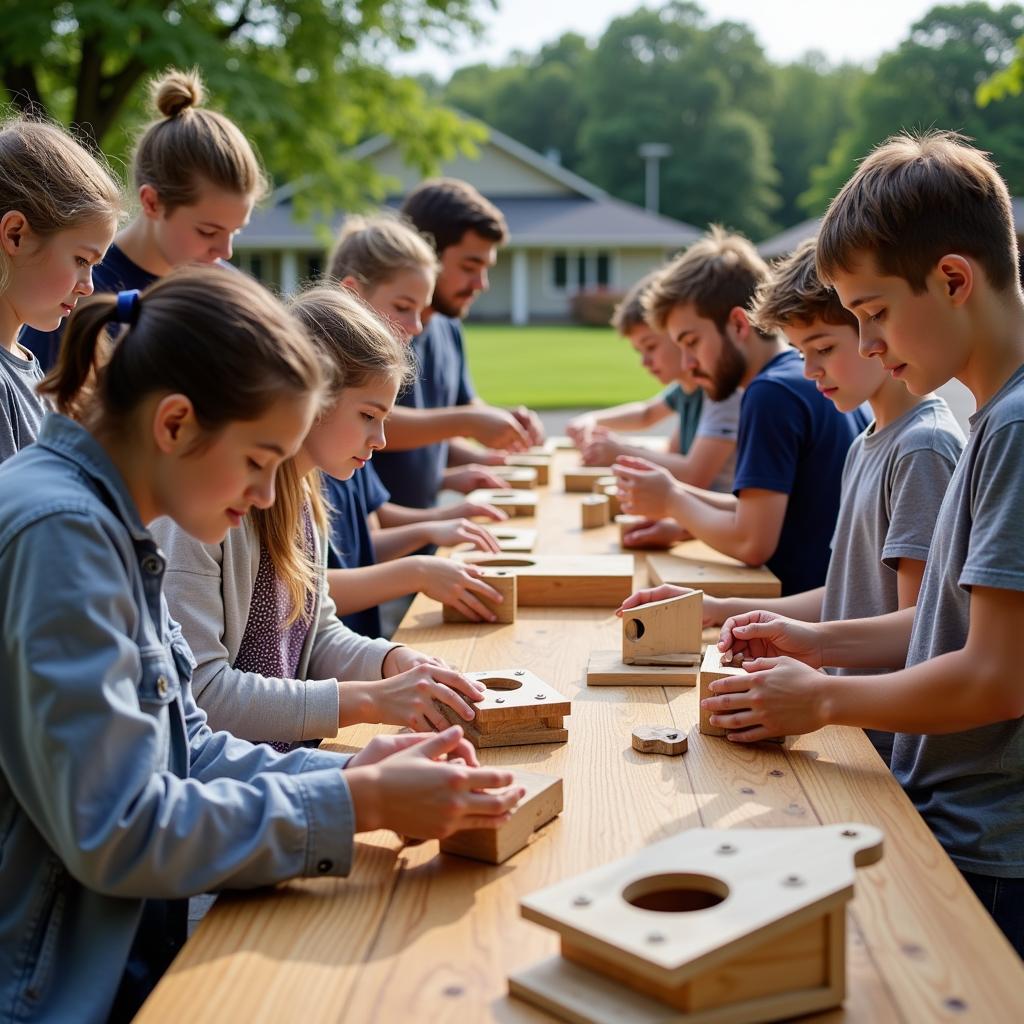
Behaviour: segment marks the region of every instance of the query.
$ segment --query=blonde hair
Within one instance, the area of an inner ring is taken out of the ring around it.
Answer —
[[[151,101],[159,117],[146,128],[137,143],[133,160],[133,177],[137,189],[148,184],[155,189],[166,212],[196,203],[202,183],[207,182],[226,191],[259,199],[266,193],[268,186],[266,176],[252,147],[239,129],[230,119],[216,111],[201,109],[206,94],[198,70],[182,71],[171,69],[149,83]]]
[[[960,253],[977,259],[995,290],[1018,287],[1018,247],[1009,190],[987,153],[972,146],[966,136],[950,131],[930,131],[919,134],[904,133],[892,136],[870,153],[831,203],[820,228],[817,249],[817,268],[822,279],[831,282],[839,271],[849,271],[859,255],[870,256],[881,274],[902,277],[916,293],[924,292],[926,276],[944,254]]]
[[[346,387],[360,387],[379,374],[397,380],[400,387],[412,378],[412,364],[409,352],[368,305],[342,288],[318,285],[292,298],[287,307],[317,350],[325,375],[324,406],[330,407]],[[315,526],[322,535],[327,529],[327,515],[318,468],[300,478],[292,459],[282,465],[276,481],[276,502],[268,509],[255,509],[251,514],[261,543],[266,547],[277,572],[288,586],[291,603],[289,625],[304,611],[307,597],[317,589],[322,569],[307,557],[303,543],[303,508],[309,504]]]
[[[11,211],[21,211],[34,233],[44,240],[58,233],[93,221],[118,219],[124,210],[124,198],[120,187],[107,166],[58,125],[19,116],[0,125],[0,217]],[[9,285],[10,267],[8,258],[0,251],[0,293]]]
[[[834,289],[823,283],[816,270],[816,240],[810,238],[801,243],[793,253],[774,264],[770,269],[768,279],[760,285],[754,297],[750,310],[751,321],[763,333],[773,333],[793,325],[806,326],[816,321],[832,325],[857,327],[857,318],[843,307]]]
[[[328,277],[338,282],[350,276],[369,289],[391,280],[399,273],[406,270],[423,269],[435,280],[439,269],[439,261],[432,247],[415,229],[410,223],[394,214],[380,213],[370,218],[353,215],[347,217],[329,262]]]
[[[656,278],[644,297],[643,302],[647,322],[657,330],[664,331],[668,315],[675,306],[692,302],[699,316],[714,322],[720,331],[724,329],[730,313],[735,308],[747,308],[757,288],[768,276],[768,267],[749,240],[738,234],[731,234],[714,225],[709,232],[668,265]]]
[[[650,272],[633,285],[613,310],[610,325],[620,334],[625,336],[636,327],[643,326],[646,321],[644,306],[644,298],[659,274],[659,269]]]

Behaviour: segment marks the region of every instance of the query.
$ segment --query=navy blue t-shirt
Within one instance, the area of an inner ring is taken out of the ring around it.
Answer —
[[[350,479],[343,481],[324,475],[324,494],[329,506],[330,526],[327,564],[329,569],[357,568],[376,564],[376,556],[367,518],[391,497],[381,483],[372,465],[368,463],[363,469],[356,471]],[[375,638],[381,636],[381,622],[378,606],[342,616],[342,620],[350,629],[363,635]]]
[[[465,359],[461,322],[434,312],[424,331],[410,342],[418,371],[414,383],[399,396],[399,404],[421,409],[442,408],[468,404],[475,396]],[[381,480],[397,504],[417,508],[434,507],[441,486],[443,473],[447,465],[448,441],[403,451],[382,451],[373,458]]]
[[[847,451],[855,437],[866,427],[869,419],[862,408],[844,415],[803,374],[803,361],[792,349],[772,358],[747,387],[741,401],[734,494],[751,487],[788,494],[789,498],[778,546],[766,565],[780,578],[783,596],[804,591],[824,585],[830,556],[830,544],[838,514],[842,473]]]
[[[94,292],[107,293],[133,289],[143,290],[158,279],[156,275],[145,270],[128,258],[116,244],[111,244],[102,261],[94,267],[92,274]],[[65,321],[53,332],[41,332],[25,326],[19,337],[19,342],[31,350],[39,361],[44,370],[48,370],[55,364],[59,351]]]

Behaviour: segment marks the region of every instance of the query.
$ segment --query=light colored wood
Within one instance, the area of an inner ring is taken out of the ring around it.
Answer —
[[[627,665],[622,659],[621,650],[597,650],[591,652],[588,658],[586,676],[587,686],[647,687],[654,686],[697,686],[699,674],[699,665]]]
[[[577,556],[567,555],[496,556],[491,553],[473,552],[456,552],[452,557],[482,567],[505,568],[518,576],[517,602],[519,608],[534,606],[551,607],[618,607],[633,590],[633,568],[632,555]]]
[[[623,514],[614,515],[614,521],[618,528],[620,545],[625,549],[624,539],[626,535],[632,532],[644,523],[648,521],[646,516]]]
[[[556,435],[548,438],[545,445],[545,449],[552,452],[570,452],[575,451],[576,446],[572,439],[567,436],[561,435]]]
[[[599,528],[608,524],[610,513],[610,502],[607,496],[590,494],[583,498],[580,505],[581,517],[581,529]]]
[[[493,475],[505,481],[506,486],[513,489],[531,490],[538,485],[538,474],[535,467],[515,466],[506,465],[486,467]]]
[[[694,554],[651,553],[646,556],[652,586],[670,584],[702,590],[712,597],[775,597],[781,595],[781,585],[777,577],[766,567],[755,568],[747,566],[698,542],[677,546],[676,551],[688,550]]]
[[[743,669],[739,666],[723,664],[721,654],[716,644],[709,644],[705,650],[700,669],[699,689],[701,701],[713,695],[710,689],[711,683],[724,678],[743,674]],[[701,706],[699,730],[703,735],[720,737],[724,737],[727,731],[724,727],[711,725],[710,720],[711,714]]]
[[[613,519],[622,513],[622,511],[617,484],[613,483],[601,483],[595,493],[601,493],[608,497],[610,504],[610,514]]]
[[[563,476],[564,488],[567,493],[592,493],[597,479],[611,475],[610,467],[596,467],[579,466],[565,470]]]
[[[533,551],[536,543],[537,531],[533,529],[520,528],[500,524],[496,524],[488,528],[502,551],[516,553]],[[473,550],[461,545],[458,550]]]
[[[702,646],[703,592],[693,592],[642,605],[622,612],[622,658],[625,663],[633,665],[662,664],[694,664],[699,662]]]
[[[504,511],[509,517],[531,517],[537,514],[537,498],[535,492],[510,489],[480,489],[472,491],[467,497],[470,502],[489,504]]]
[[[499,592],[503,599],[500,603],[492,601],[480,594],[475,594],[478,601],[497,616],[494,624],[509,624],[515,621],[517,605],[517,576],[503,569],[483,569],[481,573],[482,580]],[[442,605],[442,621],[454,623],[475,622],[453,606]]]
[[[549,485],[551,458],[550,454],[534,452],[530,452],[522,454],[513,454],[506,457],[506,465],[512,467],[522,467],[534,469],[537,474],[537,486],[545,486]]]
[[[509,821],[497,829],[475,829],[458,832],[440,842],[442,852],[495,864],[503,863],[528,845],[539,831],[563,811],[564,802],[562,778],[554,776],[516,770],[513,785],[522,787],[527,791],[513,812]]]
[[[676,727],[668,726],[637,726],[632,733],[632,748],[640,753],[659,754],[670,756],[681,755],[687,751],[687,736]]]

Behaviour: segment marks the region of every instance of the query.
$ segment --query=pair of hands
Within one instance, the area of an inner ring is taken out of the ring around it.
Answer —
[[[512,786],[513,776],[508,770],[481,768],[471,745],[463,737],[461,728],[454,726],[429,737],[412,734],[377,736],[347,762],[345,773],[355,810],[357,832],[386,828],[413,839],[443,838],[463,829],[497,828],[506,822],[526,791]]]
[[[662,520],[671,516],[671,497],[681,489],[678,483],[668,470],[645,459],[630,455],[620,455],[611,467],[616,478],[619,500],[624,512],[643,516],[652,521]]]
[[[460,544],[468,544],[475,549],[492,553],[500,553],[500,546],[494,536],[490,531],[466,518],[439,520],[428,525],[428,542],[439,547],[453,547]],[[502,511],[494,521],[500,521],[508,517]],[[492,506],[480,506],[481,510]]]
[[[475,406],[470,411],[470,426],[469,435],[488,448],[503,451],[521,452],[532,446],[543,444],[545,436],[544,428],[536,413],[521,405],[511,409],[502,409],[491,406]]]
[[[481,596],[495,604],[501,604],[504,599],[500,593],[484,581],[482,572],[477,566],[443,558],[416,556],[422,576],[419,590],[428,596],[446,605],[453,607],[472,621],[479,622],[495,622],[497,616],[480,601]],[[497,542],[490,536],[495,551],[499,550]]]
[[[711,684],[712,696],[702,702],[703,708],[711,713],[710,724],[728,729],[727,738],[732,742],[749,743],[786,735],[797,735],[814,731],[829,723],[827,678],[820,671],[823,664],[823,636],[820,624],[804,622],[766,611],[754,611],[730,617],[722,624],[718,646],[725,664],[741,655],[745,674],[724,678]],[[620,616],[631,608],[691,592],[679,586],[665,585],[637,592],[625,601],[616,614]],[[705,624],[714,617],[717,601],[705,596]]]

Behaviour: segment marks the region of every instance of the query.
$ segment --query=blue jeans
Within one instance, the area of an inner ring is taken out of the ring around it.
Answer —
[[[1024,959],[1024,878],[1003,878],[962,872],[964,878],[1020,956]]]

